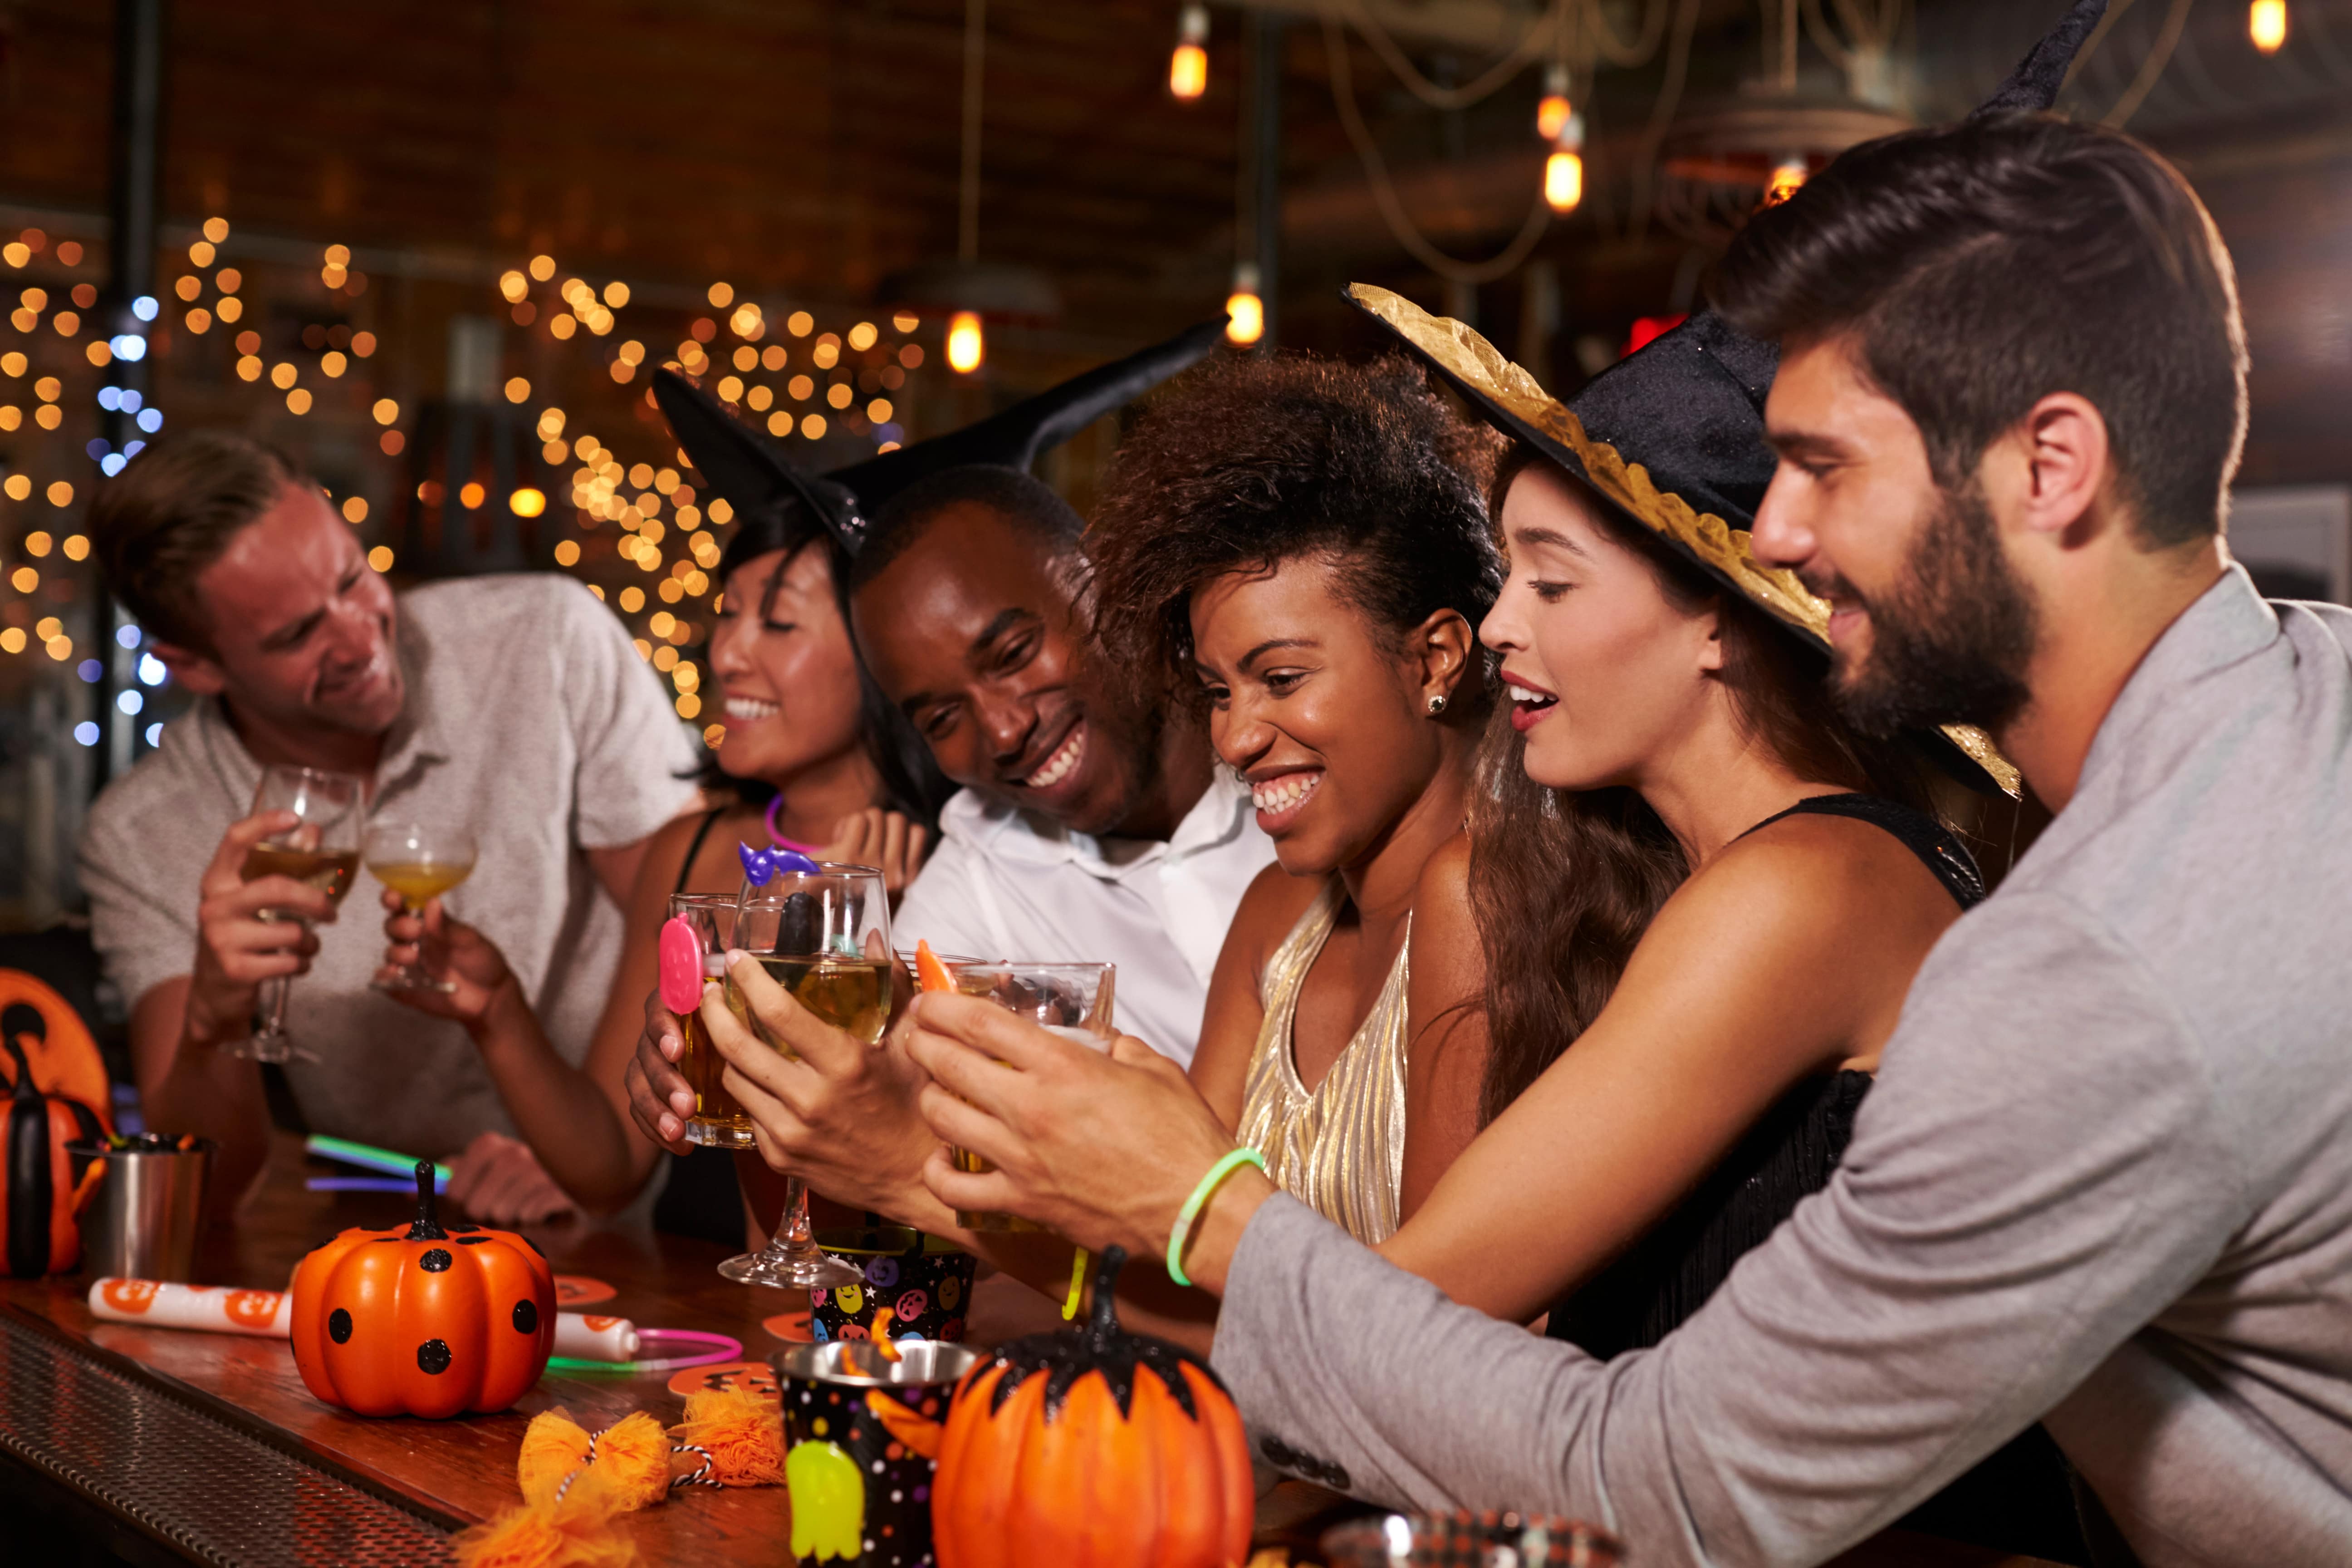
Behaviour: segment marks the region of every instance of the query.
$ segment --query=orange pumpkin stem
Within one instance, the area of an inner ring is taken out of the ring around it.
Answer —
[[[416,1217],[406,1234],[406,1240],[446,1239],[448,1234],[438,1223],[434,1166],[431,1161],[418,1160],[415,1168],[418,1205]]]

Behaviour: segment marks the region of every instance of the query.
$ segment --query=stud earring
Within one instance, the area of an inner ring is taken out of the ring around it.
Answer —
[[[1443,713],[1447,706],[1447,697],[1444,694],[1433,694],[1427,700],[1426,710],[1430,716],[1434,717]]]

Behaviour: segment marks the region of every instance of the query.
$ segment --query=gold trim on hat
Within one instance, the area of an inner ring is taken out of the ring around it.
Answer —
[[[1793,571],[1765,566],[1755,558],[1748,531],[1732,527],[1719,516],[1696,510],[1678,495],[1657,489],[1642,464],[1627,462],[1612,445],[1589,437],[1579,417],[1473,329],[1455,320],[1435,317],[1391,290],[1360,283],[1349,285],[1348,295],[1481,398],[1575,454],[1590,484],[1631,516],[1685,550],[1772,616],[1827,648],[1831,605],[1811,595]],[[1942,732],[2010,795],[2019,793],[2020,775],[1983,731],[1972,726],[1946,725]]]

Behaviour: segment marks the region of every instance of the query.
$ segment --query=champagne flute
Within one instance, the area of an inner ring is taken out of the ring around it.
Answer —
[[[366,867],[379,881],[400,895],[406,912],[419,915],[429,902],[465,882],[474,868],[478,851],[472,831],[461,826],[381,821],[369,826],[365,840]],[[392,976],[371,983],[380,991],[454,991],[452,983],[434,980],[415,963],[401,966]]]
[[[247,882],[268,876],[283,874],[319,889],[336,908],[351,888],[356,869],[370,781],[358,775],[284,764],[266,766],[253,800],[252,812],[291,811],[299,820],[289,828],[250,847],[239,875]],[[295,1046],[284,1023],[292,975],[271,978],[265,985],[252,1035],[226,1048],[232,1056],[261,1062],[318,1059]],[[308,921],[287,916],[307,931]],[[280,918],[272,911],[263,910],[263,919]]]
[[[879,1043],[887,1024],[900,965],[889,944],[887,894],[882,872],[873,868],[818,861],[815,872],[777,871],[766,884],[743,889],[734,925],[734,944],[755,958],[772,979],[811,1014],[871,1047]],[[760,1254],[738,1256],[719,1267],[723,1277],[739,1282],[821,1289],[860,1284],[864,1277],[857,1268],[826,1257],[814,1241],[803,1180],[788,1176],[784,1215],[768,1246]],[[725,988],[729,1008],[762,1043],[788,1056],[794,1054],[753,1017],[730,973]]]

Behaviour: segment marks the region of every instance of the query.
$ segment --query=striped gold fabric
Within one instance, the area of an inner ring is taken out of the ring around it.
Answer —
[[[1262,981],[1263,1020],[1248,1071],[1239,1136],[1265,1154],[1269,1173],[1283,1188],[1370,1246],[1395,1231],[1404,1141],[1408,952],[1402,946],[1372,1009],[1312,1095],[1301,1085],[1293,1055],[1293,1021],[1303,982],[1336,923],[1345,889],[1334,877],[1269,959]]]

